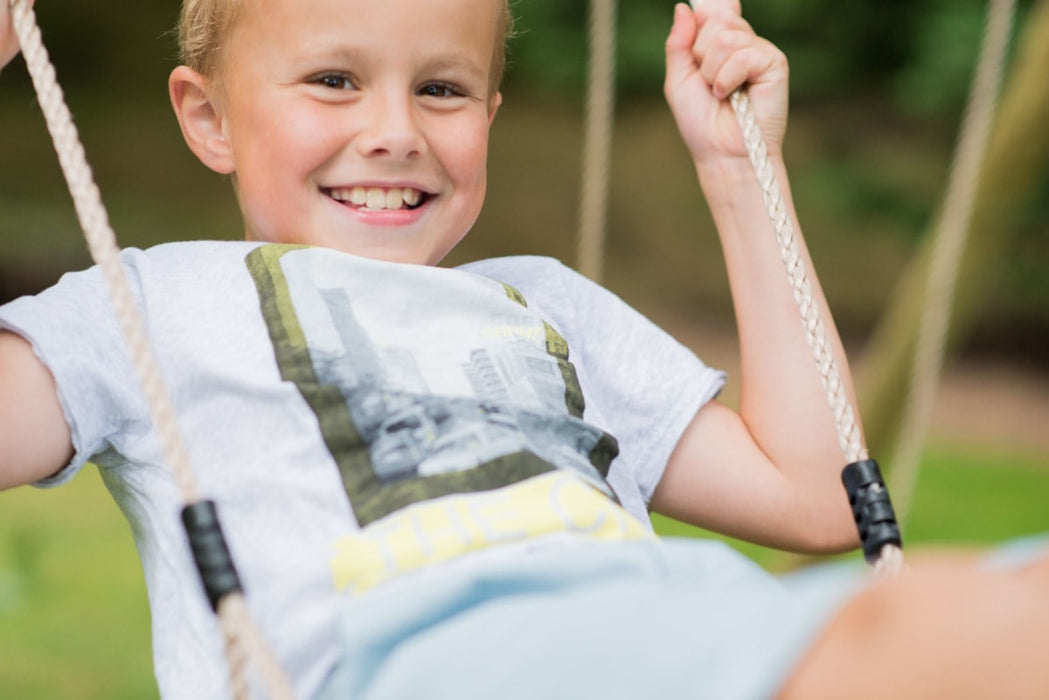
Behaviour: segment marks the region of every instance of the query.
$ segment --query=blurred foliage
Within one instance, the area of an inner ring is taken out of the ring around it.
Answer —
[[[850,94],[883,93],[902,111],[953,117],[964,102],[983,30],[985,0],[889,0],[876,3],[833,0],[745,0],[744,15],[755,29],[778,45],[792,62],[792,97],[803,101]],[[516,0],[513,4],[520,35],[512,46],[509,85],[525,84],[530,88],[570,99],[582,93],[585,74],[587,0]],[[663,42],[669,27],[673,3],[666,0],[619,0],[618,62],[621,97],[658,96],[663,72]],[[1019,2],[1021,18],[1032,2]]]
[[[901,111],[954,117],[964,101],[984,24],[985,0],[886,0],[878,3],[832,0],[744,0],[744,14],[757,31],[777,44],[792,61],[792,96],[800,101],[852,94],[884,93]],[[166,72],[174,63],[177,52],[174,31],[178,3],[136,3],[131,10],[119,3],[84,3],[73,0],[49,0],[36,8],[54,61],[62,67],[63,81],[93,86],[100,91],[122,90],[141,94],[163,88]],[[511,44],[508,84],[570,100],[581,98],[586,70],[587,14],[589,0],[511,0],[519,35]],[[663,70],[663,43],[671,21],[672,0],[618,0],[618,81],[622,98],[659,97]],[[1034,0],[1019,0],[1020,21]]]
[[[818,113],[825,130],[807,145],[811,159],[804,169],[793,168],[795,191],[804,190],[831,218],[845,224],[860,219],[870,235],[898,237],[910,247],[926,232],[945,185],[947,166],[985,28],[987,0],[890,0],[874,4],[835,0],[743,0],[744,15],[756,30],[782,48],[791,62],[791,93],[795,124],[799,114]],[[519,35],[511,46],[511,66],[506,86],[574,104],[581,104],[585,90],[588,0],[515,0]],[[994,295],[1005,302],[995,312],[994,332],[981,334],[981,342],[996,353],[1026,329],[1043,325],[1049,317],[1049,288],[1047,284],[1049,204],[1049,173],[1043,173],[1042,194],[1025,201],[1017,218],[1019,246],[1008,258],[1007,272],[998,279]],[[617,64],[620,111],[661,95],[664,45],[674,3],[669,0],[619,0]],[[1033,0],[1018,2],[1017,27],[1022,27]],[[894,138],[904,131],[913,139]],[[914,147],[922,140],[927,148]]]
[[[810,245],[817,250],[823,280],[847,334],[871,327],[897,272],[927,228],[942,195],[951,150],[984,25],[985,0],[921,0],[866,3],[829,0],[744,0],[744,14],[757,30],[781,47],[791,61],[793,110],[787,145],[794,193]],[[202,168],[184,146],[167,103],[166,76],[176,61],[176,2],[127,4],[46,0],[35,9],[118,232],[125,243],[142,246],[178,238],[227,238],[239,236],[238,213],[227,182]],[[697,258],[679,251],[695,249],[694,225],[707,226],[691,172],[662,103],[663,47],[673,8],[671,0],[620,0],[618,31],[619,120],[613,173],[615,193],[609,236],[609,284],[638,304],[646,294],[669,306],[728,309],[715,242]],[[488,205],[458,258],[524,252],[557,255],[571,264],[579,160],[578,129],[586,69],[588,0],[512,0],[520,34],[511,43],[505,102],[493,134]],[[87,261],[24,69],[14,64],[0,79],[0,239],[0,299],[28,291]],[[1021,204],[1015,246],[997,283],[979,343],[1017,346],[1017,332],[1033,329],[1024,345],[1049,334],[1049,173],[1043,173],[1038,194]],[[1034,0],[1020,0],[1020,26]],[[544,207],[534,207],[536,192],[543,192]]]

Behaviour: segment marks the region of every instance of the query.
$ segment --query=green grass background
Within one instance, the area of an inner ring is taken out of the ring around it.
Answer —
[[[48,698],[56,700],[139,699],[158,696],[152,675],[148,606],[141,573],[128,527],[92,467],[64,487],[45,491],[26,488],[0,494],[0,698]],[[1049,530],[1049,457],[1030,455],[1012,455],[938,445],[925,458],[907,538],[911,551],[939,544],[979,545]],[[734,542],[732,544],[773,570],[793,564],[795,560],[773,551]],[[710,536],[697,529],[657,517],[656,526],[662,534],[678,536]]]

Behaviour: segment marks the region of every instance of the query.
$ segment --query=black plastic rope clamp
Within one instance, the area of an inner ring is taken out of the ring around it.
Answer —
[[[203,500],[197,503],[184,507],[182,511],[182,519],[205,591],[213,609],[217,612],[219,601],[229,593],[243,591],[239,577],[233,563],[231,555],[219,522],[215,502],[208,500]]]
[[[882,548],[889,543],[902,548],[902,539],[888,492],[876,461],[871,459],[866,459],[847,465],[842,472],[842,481],[846,489],[863,548],[865,559],[872,564],[876,561]]]

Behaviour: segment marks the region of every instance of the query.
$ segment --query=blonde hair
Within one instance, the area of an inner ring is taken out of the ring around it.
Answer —
[[[242,0],[184,0],[179,16],[178,27],[179,58],[182,63],[205,77],[212,78],[216,76],[221,63],[221,52],[223,41],[230,31]]]
[[[218,77],[222,64],[222,50],[224,42],[236,19],[237,13],[246,0],[183,0],[177,28],[180,62],[209,79]],[[514,19],[507,0],[497,0],[500,4],[500,14],[496,37],[489,89],[492,96],[499,89],[506,66],[506,44],[513,35]]]

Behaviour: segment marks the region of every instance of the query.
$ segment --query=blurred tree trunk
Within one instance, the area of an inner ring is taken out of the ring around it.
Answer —
[[[948,353],[966,338],[981,308],[981,300],[997,275],[1001,273],[1002,259],[1015,233],[1014,213],[1029,195],[1049,163],[1049,93],[1045,83],[1049,60],[1049,0],[1041,0],[1030,9],[1004,89],[977,189],[966,248],[962,258],[957,291],[953,307]],[[912,364],[932,240],[929,235],[905,271],[869,343],[857,380],[866,435],[873,454],[889,455],[899,432],[899,423],[910,382],[909,373]]]

